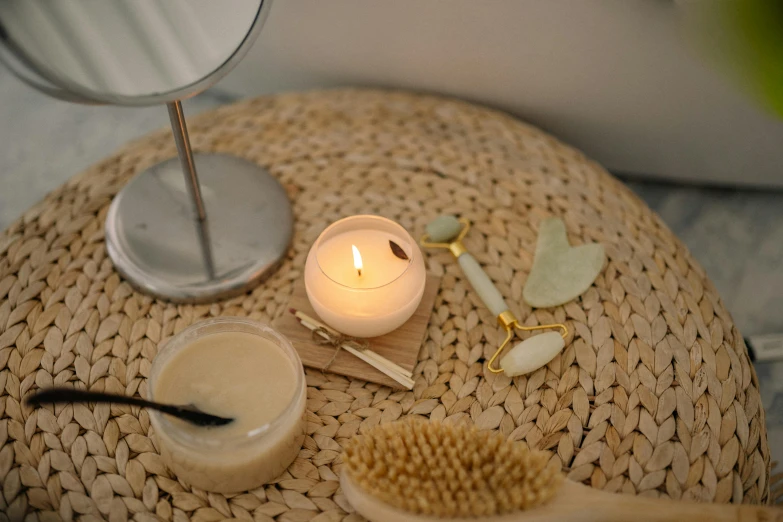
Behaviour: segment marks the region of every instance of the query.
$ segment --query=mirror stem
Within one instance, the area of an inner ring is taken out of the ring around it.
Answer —
[[[178,154],[188,190],[196,212],[199,239],[206,269],[211,280],[215,278],[215,273],[205,207],[191,148],[186,124],[181,102],[178,100],[167,104],[168,111]]]
[[[203,201],[195,165],[193,158],[190,142],[182,107],[180,101],[174,101],[167,104],[170,119],[173,133],[179,157],[186,180],[189,191],[194,204],[197,216],[200,221],[206,221],[206,212]]]

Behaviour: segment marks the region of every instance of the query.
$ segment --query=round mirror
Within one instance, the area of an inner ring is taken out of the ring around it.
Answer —
[[[80,102],[137,105],[167,103],[178,156],[139,173],[114,197],[105,224],[107,250],[118,271],[138,288],[159,297],[178,302],[207,302],[244,292],[270,274],[287,252],[294,228],[290,202],[278,181],[258,165],[227,155],[192,153],[180,100],[206,89],[231,70],[254,42],[268,13],[270,0],[0,0],[0,59],[26,83],[54,97]]]
[[[0,4],[0,38],[12,57],[6,62],[16,62],[15,73],[27,69],[26,79],[50,92],[60,90],[64,97],[86,101],[131,105],[146,105],[177,100],[203,90],[229,71],[232,65],[238,61],[258,34],[271,2],[262,0],[231,0],[229,10],[225,3],[212,0],[3,0]]]

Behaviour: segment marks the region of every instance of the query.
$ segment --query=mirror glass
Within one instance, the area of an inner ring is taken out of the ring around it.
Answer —
[[[92,100],[116,103],[154,97],[181,98],[207,87],[199,83],[233,60],[238,51],[251,36],[253,28],[262,24],[263,4],[270,4],[265,0],[0,0],[0,39],[24,65],[58,87]]]

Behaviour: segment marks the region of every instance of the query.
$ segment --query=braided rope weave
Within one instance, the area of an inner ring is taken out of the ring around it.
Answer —
[[[176,153],[169,131],[160,131],[131,144],[67,183],[25,214],[0,239],[0,511],[0,519],[63,520],[216,520],[226,518],[297,521],[359,520],[339,491],[340,446],[356,432],[409,415],[476,423],[534,447],[550,450],[571,478],[608,491],[719,502],[767,502],[769,495],[769,453],[757,379],[740,335],[703,270],[655,214],[604,169],[539,130],[499,113],[453,100],[396,92],[340,90],[264,97],[227,106],[192,119],[189,128],[195,150],[231,153],[265,165],[282,181],[295,205],[295,242],[284,265],[268,282],[246,295],[208,306],[172,305],[137,293],[114,272],[103,242],[103,222],[112,196],[137,172]],[[476,224],[465,242],[525,324],[566,323],[570,332],[565,351],[533,375],[511,379],[488,372],[484,365],[503,335],[447,252],[428,252],[428,268],[444,277],[415,372],[414,391],[398,392],[377,385],[308,370],[308,435],[299,458],[275,484],[237,495],[206,494],[177,481],[162,465],[146,411],[120,406],[69,406],[31,410],[20,401],[33,388],[66,383],[98,390],[145,395],[150,365],[159,344],[197,320],[216,315],[246,316],[267,322],[283,312],[295,281],[301,278],[308,248],[328,223],[356,213],[378,213],[398,221],[417,236],[436,215],[457,212]],[[520,299],[542,217],[562,216],[572,244],[595,241],[606,245],[608,265],[588,292],[574,302],[552,309],[531,310]]]

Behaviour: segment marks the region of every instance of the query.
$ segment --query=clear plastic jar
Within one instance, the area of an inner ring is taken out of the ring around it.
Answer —
[[[301,360],[289,341],[269,326],[245,319],[225,317],[212,319],[193,325],[172,338],[158,354],[153,363],[148,388],[151,400],[177,404],[193,404],[206,413],[236,418],[233,423],[218,427],[199,427],[155,411],[150,412],[151,421],[159,442],[164,462],[180,478],[199,489],[224,493],[237,492],[255,488],[277,477],[293,462],[300,450],[305,436],[306,384]]]

